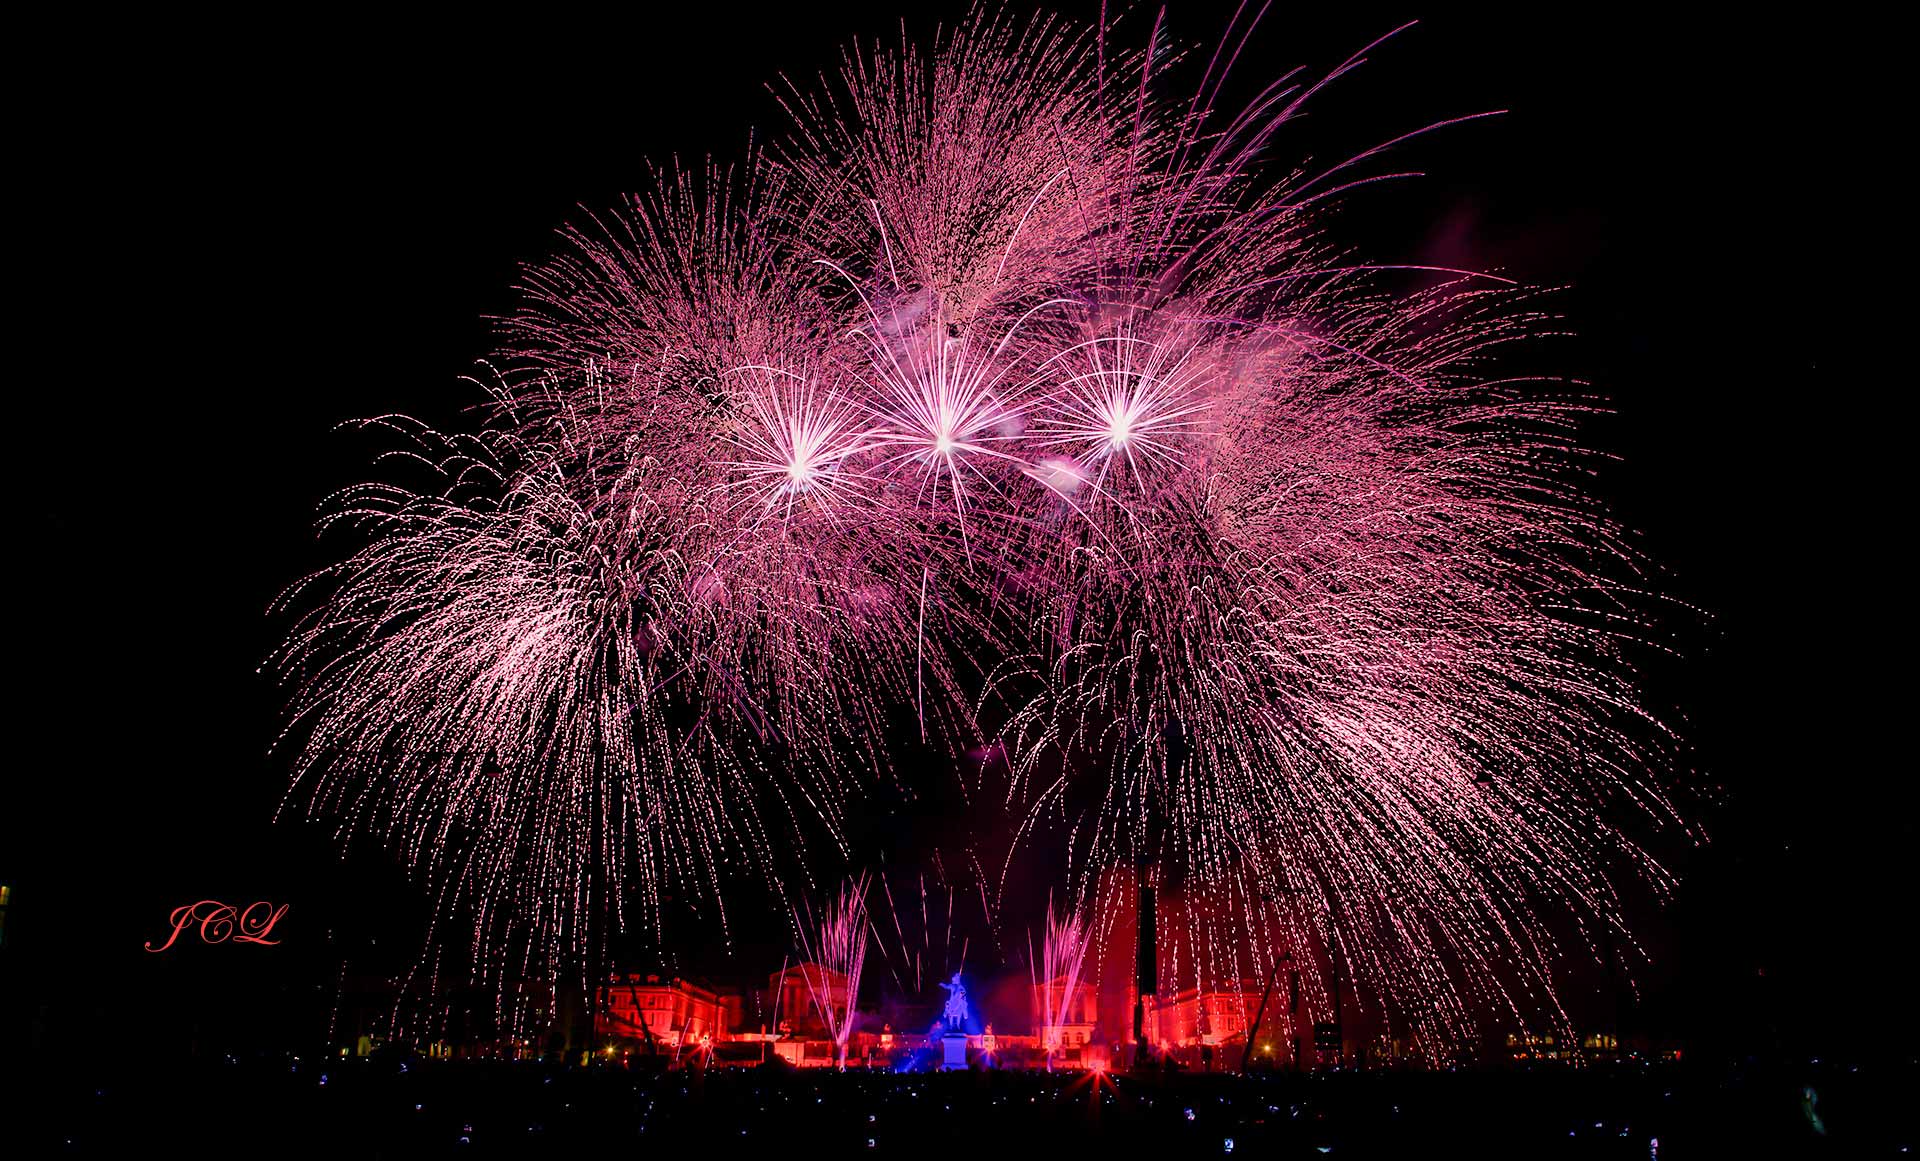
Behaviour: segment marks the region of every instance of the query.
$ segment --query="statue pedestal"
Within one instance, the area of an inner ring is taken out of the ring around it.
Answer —
[[[942,1070],[964,1070],[968,1067],[967,1056],[967,1036],[962,1032],[947,1032],[942,1036],[943,1056]]]

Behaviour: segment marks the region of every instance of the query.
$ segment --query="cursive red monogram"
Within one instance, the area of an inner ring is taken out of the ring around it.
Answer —
[[[166,942],[157,948],[148,940],[144,946],[149,953],[163,952],[174,944],[185,929],[197,923],[202,941],[211,944],[228,942],[276,945],[281,941],[267,937],[290,906],[285,903],[276,908],[270,902],[262,901],[250,905],[242,911],[220,901],[208,899],[175,908],[168,918],[172,929]]]

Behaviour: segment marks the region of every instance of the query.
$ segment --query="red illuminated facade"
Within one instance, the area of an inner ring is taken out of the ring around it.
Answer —
[[[826,1037],[827,1025],[818,1006],[823,1003],[832,1005],[836,1011],[843,1010],[848,1002],[848,980],[845,975],[817,963],[794,964],[771,975],[768,984],[768,999],[771,1011],[777,1013],[778,1029],[797,1037]]]
[[[1180,1048],[1243,1043],[1261,1003],[1262,989],[1249,983],[1234,987],[1207,989],[1192,987],[1180,991],[1160,1005],[1157,1014],[1158,1041],[1165,1047]],[[1287,1030],[1283,1027],[1285,1014],[1274,1009],[1284,1007],[1284,999],[1278,1004],[1269,1002],[1265,1020],[1261,1021],[1263,1036],[1284,1037]]]
[[[1057,978],[1035,986],[1033,995],[1034,1039],[1043,1051],[1050,1045],[1057,1045],[1056,1056],[1059,1062],[1068,1063],[1080,1057],[1086,1048],[1096,1040],[1099,1023],[1099,991],[1090,981],[1076,980],[1069,996],[1066,978]],[[1051,1012],[1059,1014],[1056,1021],[1049,1022],[1046,1015]]]
[[[737,1029],[741,1018],[741,997],[723,994],[679,978],[663,980],[658,976],[626,976],[602,988],[595,1012],[595,1041],[605,1044],[636,1041],[674,1050],[725,1040]]]

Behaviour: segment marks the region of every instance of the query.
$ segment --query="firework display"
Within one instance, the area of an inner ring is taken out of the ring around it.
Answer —
[[[1458,1040],[1489,1010],[1552,1016],[1563,955],[1623,956],[1622,875],[1664,889],[1667,874],[1617,820],[1679,821],[1665,781],[1671,736],[1642,706],[1627,653],[1650,633],[1641,559],[1583,489],[1582,396],[1501,372],[1501,348],[1536,331],[1522,290],[1494,276],[1432,270],[1410,291],[1326,241],[1321,218],[1333,194],[1379,175],[1378,151],[1306,171],[1271,166],[1281,130],[1335,77],[1281,76],[1238,111],[1216,107],[1246,29],[1188,60],[1156,21],[1133,32],[978,16],[930,48],[851,52],[837,84],[783,89],[790,130],[738,171],[667,172],[624,208],[567,231],[563,253],[526,271],[477,431],[449,434],[389,416],[402,480],[343,492],[325,519],[357,529],[354,551],[285,598],[302,615],[275,661],[295,691],[285,735],[303,808],[402,849],[470,930],[474,959],[493,972],[578,960],[607,924],[654,924],[668,891],[725,906],[728,875],[765,873],[812,827],[839,856],[862,787],[932,776],[895,761],[900,742],[1002,755],[1008,835],[1064,834],[1065,918],[1048,915],[1042,985],[1071,998],[1112,868],[1152,868],[1176,909],[1170,979],[1260,977],[1284,954],[1320,964],[1430,1041]],[[868,926],[859,886],[802,931],[857,985]]]
[[[1050,901],[1046,917],[1043,940],[1039,955],[1029,954],[1034,973],[1033,986],[1040,1011],[1035,1014],[1041,1030],[1041,1046],[1049,1072],[1063,1045],[1063,1030],[1073,1016],[1074,1001],[1082,991],[1082,975],[1090,932],[1084,916],[1073,910],[1057,917]]]
[[[834,1049],[835,1066],[845,1070],[849,1042],[857,1017],[855,1009],[870,936],[866,902],[867,881],[864,876],[845,884],[820,917],[816,934],[809,934],[809,924],[803,914],[794,916],[807,960],[800,967],[812,1007],[822,1020]]]

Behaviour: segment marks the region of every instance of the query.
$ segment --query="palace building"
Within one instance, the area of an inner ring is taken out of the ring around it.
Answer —
[[[605,1044],[636,1041],[655,1049],[679,1050],[728,1039],[741,1022],[742,999],[737,995],[727,995],[680,978],[664,980],[658,975],[639,976],[629,975],[604,985],[595,1008],[595,1041]]]
[[[1034,986],[1032,1009],[1034,1024],[1034,1038],[1043,1053],[1049,1044],[1057,1044],[1056,1063],[1078,1061],[1088,1045],[1095,1042],[1099,1024],[1098,989],[1086,980],[1075,980],[1070,997],[1065,976]],[[1058,1013],[1058,1022],[1047,1023],[1048,1012]]]
[[[797,1068],[830,1067],[839,1059],[823,1005],[836,1014],[848,1009],[851,988],[846,976],[822,964],[792,963],[769,975],[761,994],[753,997],[675,977],[623,975],[601,986],[594,1008],[594,1051],[620,1061],[656,1052],[678,1058],[689,1052],[706,1052],[713,1063],[744,1063],[776,1057]],[[1057,978],[990,997],[965,1028],[968,1059],[973,1066],[1086,1068],[1131,1067],[1133,988],[1103,990],[1094,980]],[[1263,997],[1259,985],[1239,980],[1218,987],[1189,987],[1166,997],[1147,997],[1143,1029],[1156,1056],[1173,1057],[1186,1067],[1226,1067],[1238,1058]],[[884,993],[864,1004],[853,996],[854,1022],[847,1044],[849,1065],[926,1068],[941,1052],[939,1019],[927,997]],[[1271,998],[1258,1038],[1284,1042],[1292,1035],[1282,994]]]

